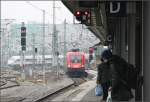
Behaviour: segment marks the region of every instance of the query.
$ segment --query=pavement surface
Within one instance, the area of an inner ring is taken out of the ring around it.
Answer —
[[[82,98],[81,102],[102,102],[102,96],[96,96],[95,93],[95,88],[93,88]]]
[[[57,97],[54,98],[54,99],[47,101],[50,102],[78,102],[83,101],[81,102],[87,101],[91,102],[88,100],[87,100],[86,96],[89,98],[93,97],[91,98],[96,102],[95,100],[99,99],[100,101],[100,97],[96,97],[94,91],[93,92],[93,88],[94,90],[96,85],[95,80],[91,80],[91,81],[86,82],[80,85],[78,86],[80,87],[77,87],[61,94]],[[90,95],[87,95],[88,94]]]
[[[102,101],[102,96],[97,96],[95,95],[96,79],[96,75],[97,75],[96,71],[90,70],[85,71],[91,74],[89,75],[92,75],[93,78],[90,80],[82,84],[75,88],[71,89],[68,91],[63,93],[56,97],[51,100],[43,101],[46,102],[102,102],[101,99]]]

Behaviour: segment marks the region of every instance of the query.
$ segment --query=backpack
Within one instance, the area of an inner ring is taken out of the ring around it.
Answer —
[[[137,68],[135,68],[132,64],[128,64],[127,62],[127,66],[126,79],[128,87],[132,89],[136,89],[137,84],[137,80],[138,74]]]
[[[115,59],[114,60],[120,67],[124,72],[123,71],[124,75],[123,74],[119,74],[120,76],[121,83],[122,81],[126,86],[127,87],[130,89],[136,89],[137,84],[137,80],[138,74],[137,68],[136,68],[131,64],[130,64],[127,62],[122,58],[116,55],[115,54]],[[120,70],[118,70],[117,69],[117,73],[121,73],[119,72],[118,71]]]

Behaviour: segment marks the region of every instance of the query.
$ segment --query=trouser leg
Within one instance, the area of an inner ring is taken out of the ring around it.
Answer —
[[[101,84],[103,88],[103,100],[106,100],[108,95],[108,87],[107,83],[103,83]]]

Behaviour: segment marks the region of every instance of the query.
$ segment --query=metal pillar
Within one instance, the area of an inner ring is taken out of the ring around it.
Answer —
[[[116,54],[120,56],[121,56],[121,37],[122,33],[121,28],[121,17],[118,17],[117,20],[116,35],[116,42],[117,40],[116,45],[117,45],[116,48]]]
[[[126,18],[124,17],[122,18],[121,19],[121,23],[120,21],[121,25],[121,33],[120,31],[121,35],[121,47],[120,45],[121,51],[121,56],[125,59],[126,59],[127,62],[127,56],[126,43]]]
[[[0,31],[1,29],[0,34],[0,67],[1,69],[4,64],[3,51],[3,45],[2,47],[3,38],[2,40],[4,33],[4,29],[1,28]],[[2,59],[3,59],[3,60],[2,61]]]
[[[9,58],[10,57],[10,29],[7,28],[10,28],[9,26],[12,24],[15,19],[1,19],[1,21],[4,20],[4,22],[8,22],[6,24],[4,24],[5,26],[4,28],[1,27],[1,32],[0,33],[1,33],[1,36],[0,37],[1,37],[1,40],[0,40],[1,41],[0,43],[1,43],[1,56],[3,58],[3,60],[1,60],[1,63],[2,65],[6,65]],[[7,52],[7,55],[6,56],[7,58],[4,58],[5,57],[5,55],[3,54],[2,41],[3,41],[3,43],[5,43],[5,41],[2,40],[4,39],[4,37],[7,38],[7,51],[6,52]],[[6,37],[6,36],[8,36]],[[2,26],[2,25],[1,26]],[[7,61],[6,61],[7,60]]]
[[[25,60],[24,56],[25,58],[24,54],[25,56],[25,52],[22,48],[21,53],[21,60],[22,72],[21,77],[22,75],[22,80],[25,80],[26,76],[25,71]],[[22,23],[22,27],[25,27],[25,25],[23,21]],[[22,44],[21,47],[23,47]],[[22,36],[21,37],[22,39]]]
[[[64,25],[64,71],[65,69],[66,65],[65,67],[66,63],[66,49],[67,51],[66,44],[66,20],[65,18]]]
[[[57,76],[58,74],[58,36],[56,30],[55,17],[55,0],[53,2],[53,30],[52,43],[52,49],[53,59],[53,63],[52,64],[53,68],[56,68]]]
[[[128,35],[128,59],[129,63],[133,64],[134,66],[135,64],[135,46],[136,48],[135,43],[135,38],[136,24],[136,3],[134,2],[128,2],[127,5],[127,9],[128,7],[127,12],[128,15],[127,20],[127,29],[128,33],[127,31]]]
[[[126,25],[125,27],[126,23],[126,18],[124,17],[119,17],[114,19],[115,21],[114,25],[115,23],[114,27],[115,25],[115,30],[112,31],[113,34],[114,32],[114,39],[113,52],[118,55],[124,58],[125,59],[127,59],[126,50],[125,38],[126,30]]]
[[[112,32],[113,34],[114,32],[114,41],[113,44],[114,42],[113,49],[113,53],[117,55],[121,56],[121,36],[120,38],[121,34],[121,28],[120,30],[121,26],[121,23],[120,25],[121,18],[117,17],[119,18],[115,18],[114,21],[114,25],[115,23],[114,28]]]
[[[45,10],[41,10],[43,11],[43,31],[42,44],[42,64],[43,76],[43,80],[45,83]]]
[[[21,60],[22,72],[21,76],[22,80],[25,80],[26,77],[25,72],[25,62],[24,64],[25,58],[24,59],[25,52],[23,51],[21,51]]]
[[[35,33],[33,33],[33,40],[32,44],[33,48],[33,66],[31,70],[32,71],[31,74],[35,68]]]
[[[142,14],[143,16],[142,11],[142,2],[137,2],[136,5],[137,7],[135,8],[139,8],[141,9],[137,9],[137,11],[136,15],[138,15],[135,17],[140,18],[136,20],[136,34],[135,39],[136,43],[135,56],[135,65],[137,69],[138,67],[139,75],[139,76],[144,74],[141,73],[143,73],[142,68],[142,21],[143,23],[142,18]],[[138,84],[136,89],[135,92],[135,100],[138,101],[142,101],[142,86],[139,84]]]
[[[143,29],[143,61],[144,77],[144,94],[143,92],[144,101],[142,102],[150,102],[150,27],[149,29],[150,25],[150,1],[145,1],[144,4],[144,13],[143,18],[144,16],[143,21],[144,22]]]
[[[55,29],[55,11],[54,6],[55,8],[55,2],[53,0],[53,27],[52,40],[52,50],[53,60],[52,67],[55,67],[55,48],[54,43],[55,33],[54,35]]]

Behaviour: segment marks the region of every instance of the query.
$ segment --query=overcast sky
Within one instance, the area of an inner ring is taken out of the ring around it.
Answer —
[[[52,24],[53,22],[53,1],[31,1],[28,3],[25,1],[1,1],[1,19],[16,19],[16,22],[28,22],[32,21],[37,22],[42,22],[43,18],[43,14],[41,10],[40,10],[37,8],[44,9],[46,12],[46,16],[45,14],[46,18],[46,23],[48,23]],[[56,1],[55,4],[56,8],[57,7],[55,11],[56,11],[56,23],[63,23],[63,22],[65,18],[67,19],[67,23],[72,23],[73,21],[73,16],[71,12],[65,7],[61,1]],[[33,7],[30,3],[38,7],[38,8]]]

